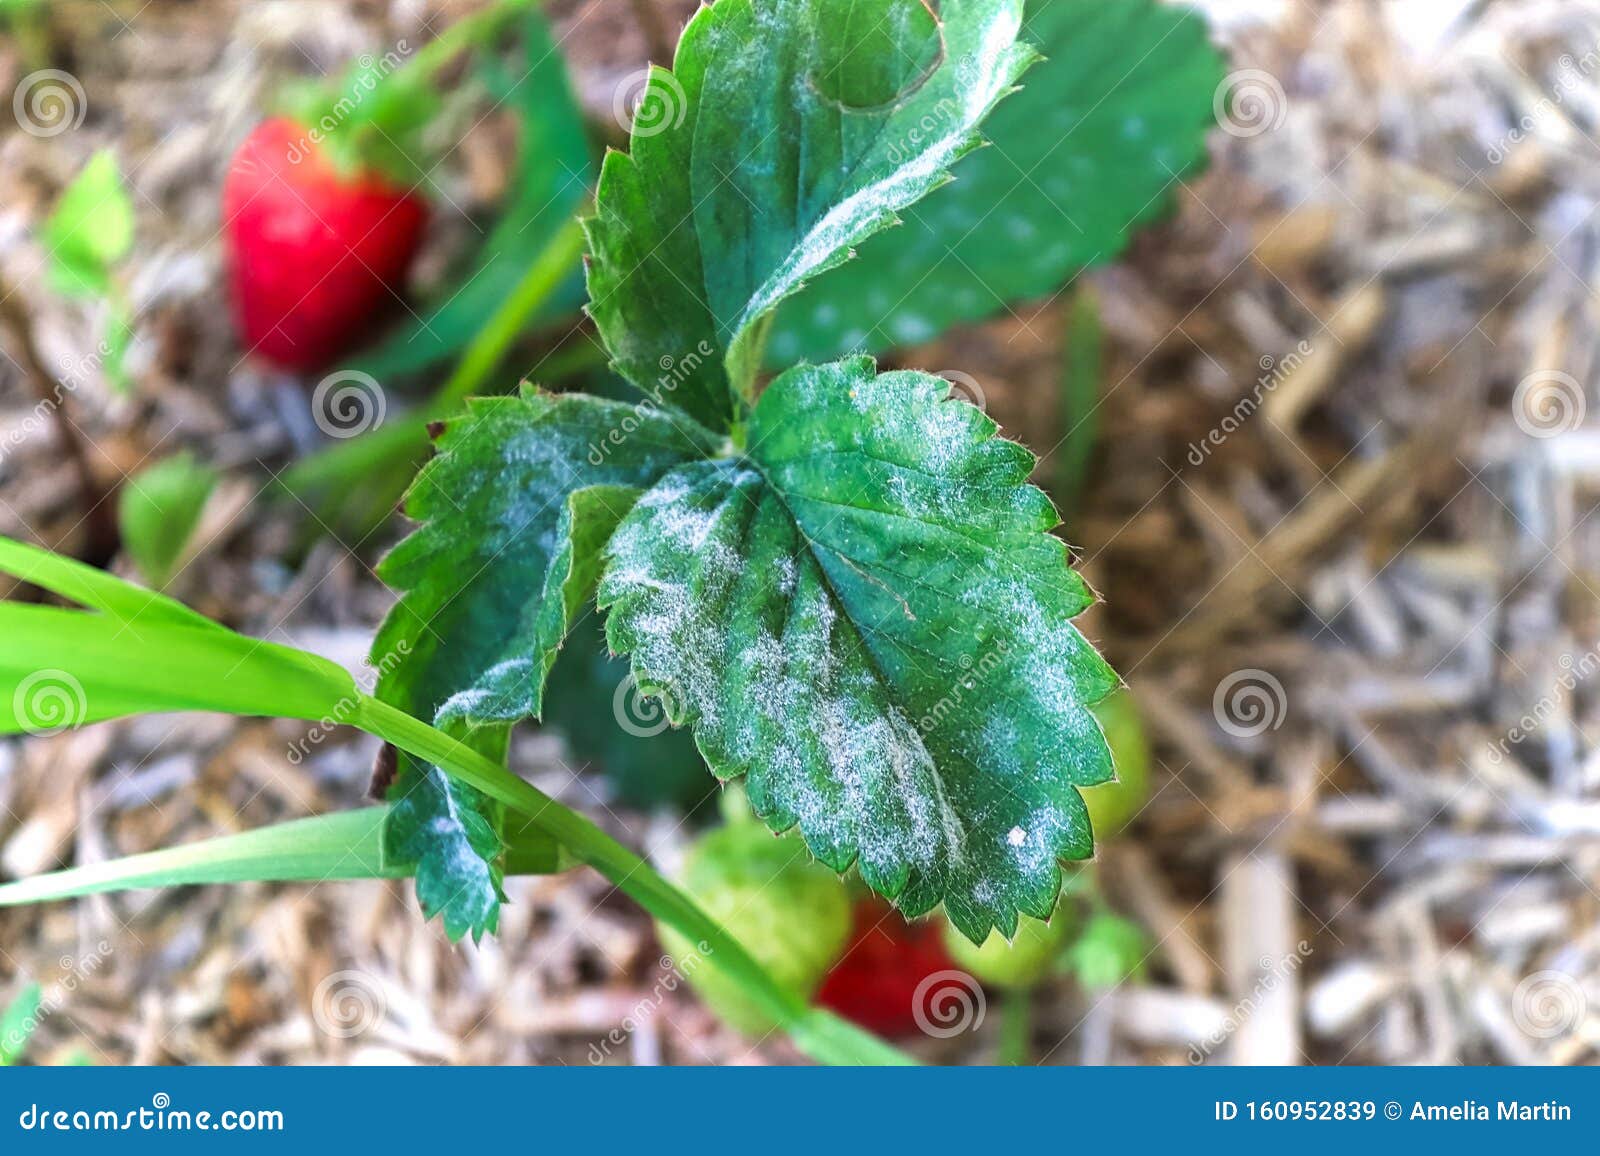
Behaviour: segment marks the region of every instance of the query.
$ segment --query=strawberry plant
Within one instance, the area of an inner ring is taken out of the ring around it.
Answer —
[[[671,69],[652,69],[628,150],[608,153],[586,221],[588,311],[616,372],[643,396],[635,402],[539,390],[476,400],[431,427],[436,454],[414,479],[404,510],[419,525],[379,567],[401,597],[374,639],[372,694],[323,658],[232,632],[171,600],[26,546],[0,540],[0,569],[80,607],[1,603],[0,732],[34,731],[157,710],[210,710],[358,726],[393,746],[385,805],[3,885],[0,904],[166,882],[412,876],[421,905],[454,939],[496,930],[507,874],[594,866],[713,964],[743,1002],[746,1023],[779,1025],[818,1058],[860,1062],[900,1057],[805,1000],[845,926],[835,900],[814,900],[828,942],[779,956],[750,944],[725,884],[761,869],[815,898],[815,880],[853,871],[937,962],[947,961],[937,925],[902,922],[938,909],[973,944],[1053,915],[1066,862],[1092,854],[1092,823],[1081,792],[1113,779],[1113,758],[1093,711],[1119,680],[1073,622],[1094,600],[1057,536],[1055,507],[1029,480],[1035,458],[931,373],[881,369],[868,354],[1053,289],[1076,268],[1112,255],[1197,157],[1218,63],[1197,20],[1146,1],[1049,0],[1028,5],[1029,27],[1057,57],[1042,95],[1022,89],[1040,55],[1024,36],[1023,0],[854,0],[716,0],[689,21]],[[505,768],[510,728],[545,711],[548,679],[569,635],[596,610],[634,686],[688,733],[716,778],[742,781],[755,817],[675,888],[631,851]],[[1105,62],[1139,48],[1162,75]],[[1007,144],[976,152],[992,112]],[[821,997],[839,1000],[837,967]],[[297,352],[332,347],[304,336]]]
[[[1198,15],[1151,0],[1028,0],[1021,37],[1043,53],[1020,91],[1000,104],[983,128],[993,147],[977,150],[953,163],[954,182],[903,210],[903,227],[881,231],[860,245],[857,258],[816,278],[771,321],[766,344],[766,367],[781,370],[804,358],[822,361],[852,352],[883,351],[926,340],[950,325],[985,318],[1018,301],[1054,295],[1075,272],[1116,258],[1139,227],[1165,213],[1179,180],[1199,165],[1222,67]],[[447,354],[466,347],[460,366],[419,414],[318,454],[286,474],[288,487],[329,521],[349,489],[369,486],[375,460],[400,470],[420,452],[424,424],[454,409],[469,392],[504,392],[516,379],[492,374],[517,331],[555,318],[577,303],[567,290],[581,247],[553,224],[576,205],[591,173],[579,118],[558,55],[532,13],[525,18],[527,61],[512,92],[523,124],[512,200],[466,276],[441,294],[441,304],[358,360],[361,369],[383,378],[415,372]],[[637,105],[648,136],[674,126],[681,136],[686,94],[669,81],[645,88]],[[546,385],[572,360],[586,364],[595,344],[581,336],[540,364]],[[360,537],[401,492],[398,482],[372,498],[348,527]],[[912,137],[928,133],[954,106],[933,101],[929,122],[904,125]],[[651,389],[678,382],[679,372],[662,365],[651,378]],[[699,357],[694,348],[662,354],[678,359]],[[860,54],[881,50],[890,38],[881,37]],[[884,148],[909,153],[899,141],[884,141]],[[1093,395],[1080,407],[1085,420],[1093,410]]]
[[[186,451],[154,463],[127,480],[118,493],[118,522],[122,544],[145,580],[156,589],[165,587],[182,563],[219,477],[215,470],[199,463]]]
[[[672,73],[657,69],[643,98],[682,115],[634,134],[631,151],[607,156],[589,229],[591,313],[618,372],[647,395],[634,406],[577,395],[482,399],[445,427],[406,507],[423,526],[385,561],[381,574],[405,596],[377,638],[376,654],[407,643],[409,655],[378,687],[379,697],[491,747],[512,722],[541,714],[545,678],[569,626],[595,591],[612,651],[629,656],[639,686],[658,689],[672,722],[690,727],[713,772],[725,780],[745,776],[754,810],[778,832],[797,826],[815,855],[917,915],[939,906],[974,941],[1054,909],[1061,860],[1090,854],[1090,825],[1078,790],[1111,778],[1111,758],[1090,709],[1117,681],[1071,622],[1092,599],[1069,566],[1049,500],[1026,482],[1034,459],[930,374],[878,371],[868,357],[790,367],[763,385],[768,340],[790,315],[779,307],[821,285],[925,195],[945,196],[949,168],[979,143],[978,125],[1016,86],[1037,54],[1017,39],[1023,6],[945,3],[938,20],[917,0],[872,4],[872,19],[830,0],[762,6],[722,0],[689,23]],[[497,811],[407,760],[395,785],[407,826],[397,837],[448,826],[457,851],[433,859],[449,878],[423,881],[454,930],[490,928],[497,901],[491,851]],[[1134,4],[1117,11],[1148,21],[1152,9]]]

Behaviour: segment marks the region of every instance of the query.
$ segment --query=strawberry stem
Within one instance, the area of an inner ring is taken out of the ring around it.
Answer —
[[[581,219],[586,209],[582,209],[554,236],[511,293],[472,340],[454,371],[427,407],[435,417],[448,417],[468,397],[478,393],[533,317],[565,280],[581,258],[585,242]]]
[[[456,22],[415,52],[405,64],[404,69],[431,80],[434,74],[463,50],[491,40],[508,21],[521,13],[541,6],[544,0],[497,0],[480,11]]]

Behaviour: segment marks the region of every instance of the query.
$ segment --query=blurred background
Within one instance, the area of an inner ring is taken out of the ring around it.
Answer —
[[[951,1017],[904,1033],[903,1046],[935,1063],[1592,1063],[1600,1033],[1600,682],[1600,435],[1587,415],[1597,384],[1596,274],[1600,271],[1600,3],[1574,0],[1214,0],[1199,6],[1226,58],[1204,170],[1172,175],[1169,210],[1123,254],[1059,291],[885,359],[937,371],[1033,450],[1101,603],[1082,622],[1129,684],[1132,749],[1148,746],[1148,792],[1123,832],[1101,844],[1081,907],[1087,932],[1019,997],[992,984],[970,984]],[[356,671],[392,598],[371,568],[405,528],[390,512],[413,463],[403,451],[358,474],[316,472],[356,425],[408,429],[502,291],[444,324],[437,370],[392,375],[394,345],[353,361],[378,388],[344,410],[317,411],[306,383],[247,354],[229,317],[220,188],[232,155],[286,87],[428,43],[484,6],[443,0],[0,0],[0,243],[0,530],[149,580],[227,624],[333,656]],[[668,971],[651,921],[595,874],[510,879],[499,937],[455,945],[422,917],[406,881],[187,888],[0,911],[0,1006],[21,999],[31,1063],[786,1063],[800,1058],[784,1040],[729,1028]],[[376,740],[292,724],[182,715],[0,741],[0,877],[14,878],[359,804],[367,796]],[[673,873],[718,809],[711,783],[678,736],[621,709],[620,676],[588,640],[550,726],[524,728],[512,750],[516,769]],[[422,299],[491,236],[521,269],[517,237],[544,239],[583,199],[584,164],[527,177],[516,42],[486,65],[445,61],[438,74],[445,105],[430,122],[429,233],[412,277]],[[643,62],[664,59],[692,4],[550,0],[547,21],[593,145],[623,143]],[[109,148],[129,203],[128,237],[105,242],[107,271],[63,284],[50,238],[66,190]],[[604,388],[603,358],[584,324],[531,318],[471,393],[510,389],[519,375]],[[522,191],[514,229],[494,231]],[[407,302],[398,331],[427,313]]]

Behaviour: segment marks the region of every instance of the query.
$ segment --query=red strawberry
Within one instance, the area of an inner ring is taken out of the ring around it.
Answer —
[[[230,251],[233,302],[241,337],[248,348],[284,368],[304,372],[322,371],[369,335],[373,323],[393,301],[420,244],[428,215],[424,201],[374,171],[343,174],[297,122],[281,117],[265,121],[250,134],[231,161],[223,186],[223,210]]]
[[[824,980],[816,1001],[867,1029],[885,1035],[906,1035],[918,1028],[914,1012],[918,985],[928,976],[954,967],[944,946],[938,922],[910,923],[881,900],[865,899],[855,905],[853,942]]]

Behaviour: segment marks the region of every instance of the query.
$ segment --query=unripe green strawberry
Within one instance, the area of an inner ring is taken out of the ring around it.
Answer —
[[[1051,971],[1064,945],[1071,941],[1081,925],[1080,909],[1072,899],[1062,897],[1051,919],[1046,922],[1024,915],[1020,916],[1015,936],[1008,942],[998,929],[993,930],[981,946],[975,945],[947,922],[944,929],[944,942],[956,964],[985,984],[998,988],[1025,989],[1032,987]]]
[[[851,931],[851,907],[847,889],[831,870],[814,861],[800,837],[774,837],[759,821],[736,822],[707,834],[688,852],[680,885],[758,961],[779,984],[807,1001],[843,949]],[[692,969],[683,961],[703,954],[698,946],[668,926],[656,924],[664,947],[702,999],[725,1022],[748,1035],[761,1036],[776,1028],[775,1022],[717,967],[715,957],[697,959]]]
[[[1117,777],[1115,781],[1083,789],[1081,793],[1089,812],[1093,834],[1097,841],[1118,834],[1143,807],[1148,798],[1150,750],[1136,706],[1126,690],[1117,690],[1094,707],[1093,712],[1102,727],[1112,754]]]
[[[1081,936],[1068,952],[1068,961],[1083,987],[1090,992],[1107,990],[1129,979],[1142,978],[1145,968],[1145,961],[1151,949],[1151,938],[1140,925],[1108,911],[1102,911],[1092,918]]]

